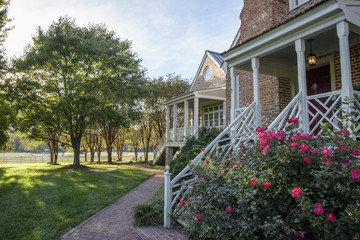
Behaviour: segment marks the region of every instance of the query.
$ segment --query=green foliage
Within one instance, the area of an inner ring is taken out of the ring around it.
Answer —
[[[187,139],[184,146],[181,150],[181,152],[177,155],[176,156],[170,164],[170,170],[172,178],[173,178],[185,168],[201,151],[201,149],[206,147],[213,140],[219,135],[220,131],[220,130],[216,128],[208,129],[204,128],[199,131],[199,136],[197,140],[195,136],[193,136]]]
[[[59,134],[64,135],[63,142],[71,145],[74,150],[74,164],[78,166],[81,139],[87,128],[96,123],[111,125],[125,125],[138,117],[138,100],[144,95],[145,73],[140,65],[141,61],[132,50],[130,41],[120,39],[104,25],[91,25],[86,28],[77,27],[73,19],[65,17],[51,24],[47,32],[38,27],[37,33],[33,39],[33,44],[26,47],[24,56],[13,60],[14,72],[13,78],[8,80],[6,84],[8,94],[16,104],[21,116],[22,130],[26,133],[30,128],[35,138],[45,138],[50,135]]]
[[[60,169],[64,166],[58,166],[43,164],[23,164],[19,165],[11,164],[6,165],[0,165],[0,206],[1,210],[0,227],[0,239],[57,239],[63,234],[106,206],[107,206],[152,175],[151,173],[141,171],[141,170],[124,166],[112,165],[110,170],[108,165],[91,165],[91,168],[76,171],[68,169]]]
[[[299,239],[304,235],[306,239],[351,239],[360,237],[360,173],[356,177],[356,169],[360,172],[359,168],[359,143],[351,139],[347,130],[330,134],[329,130],[326,136],[312,136],[298,133],[293,136],[285,136],[284,131],[260,133],[258,140],[240,149],[238,155],[220,159],[209,155],[197,166],[193,170],[196,176],[191,188],[183,197],[183,206],[177,205],[178,210],[183,213],[180,218],[188,224],[183,230],[189,239]],[[331,218],[332,214],[337,218]]]
[[[163,221],[163,209],[164,205],[163,201],[159,200],[155,201],[153,201],[148,203],[140,204],[136,205],[133,209],[133,213],[134,223],[135,226],[140,226],[157,225],[161,225]]]

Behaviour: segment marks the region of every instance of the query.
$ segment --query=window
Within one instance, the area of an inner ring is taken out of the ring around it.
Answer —
[[[291,10],[309,1],[310,0],[289,0],[290,10]]]
[[[221,127],[225,124],[224,123],[223,115],[224,117],[223,108],[224,110],[223,105],[216,105],[218,106],[207,107],[203,108],[203,126],[206,127]]]
[[[208,81],[211,77],[212,73],[212,70],[210,66],[207,66],[204,71],[203,76],[204,74],[204,80]]]

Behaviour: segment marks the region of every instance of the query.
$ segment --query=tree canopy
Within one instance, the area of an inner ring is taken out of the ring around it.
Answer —
[[[39,127],[44,130],[46,126],[60,134],[64,135],[67,140],[63,142],[71,145],[74,150],[74,165],[80,165],[79,156],[81,139],[87,127],[91,126],[101,115],[107,117],[107,121],[124,125],[138,116],[137,102],[144,94],[145,72],[140,65],[141,61],[132,50],[130,40],[120,40],[113,31],[108,30],[106,26],[93,24],[88,27],[78,27],[73,19],[63,17],[51,24],[49,29],[45,31],[39,27],[36,34],[33,38],[33,43],[26,48],[23,56],[13,60],[13,67],[14,78],[7,83],[22,113],[22,117],[30,124],[29,129]],[[118,111],[114,115],[114,110]]]

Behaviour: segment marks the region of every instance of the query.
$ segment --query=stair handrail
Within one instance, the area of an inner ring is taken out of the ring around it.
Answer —
[[[275,128],[278,124],[279,123],[280,123],[278,128],[282,129],[286,129],[283,127],[281,127],[286,120],[288,114],[293,107],[301,101],[302,93],[303,92],[299,92],[277,117],[275,119],[268,127],[269,132],[270,131],[275,130],[280,130],[276,128]],[[292,116],[292,113],[291,114]]]
[[[154,148],[153,159],[155,160],[159,152],[159,149],[160,151],[163,147],[165,143],[167,134],[166,132],[162,137],[162,138],[155,149]]]
[[[256,103],[252,102],[239,116],[222,131],[208,146],[206,146],[202,152],[198,154],[196,158],[192,160],[192,162],[186,167],[171,181],[171,185],[175,184],[190,168],[191,165],[196,164],[210,151],[211,151],[221,139],[223,137],[227,134],[230,133],[233,128],[238,122],[241,118],[242,118],[250,111],[252,107],[254,107]]]

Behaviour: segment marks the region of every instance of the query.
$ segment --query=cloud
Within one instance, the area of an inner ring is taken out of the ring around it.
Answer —
[[[21,55],[25,46],[31,42],[31,36],[35,35],[37,26],[47,29],[50,24],[61,16],[67,15],[76,19],[78,25],[87,26],[89,22],[96,23],[105,23],[110,29],[115,31],[120,38],[132,40],[133,44],[133,49],[143,60],[143,66],[147,67],[149,76],[154,77],[173,72],[177,74],[182,74],[186,79],[194,76],[206,49],[223,52],[228,49],[236,33],[239,23],[238,18],[242,4],[240,0],[229,0],[225,2],[214,0],[185,0],[181,1],[175,0],[134,0],[130,1],[120,0],[36,0],[32,1],[24,0],[17,0],[10,3],[9,14],[14,20],[11,24],[16,27],[10,32],[5,45],[9,57]]]

